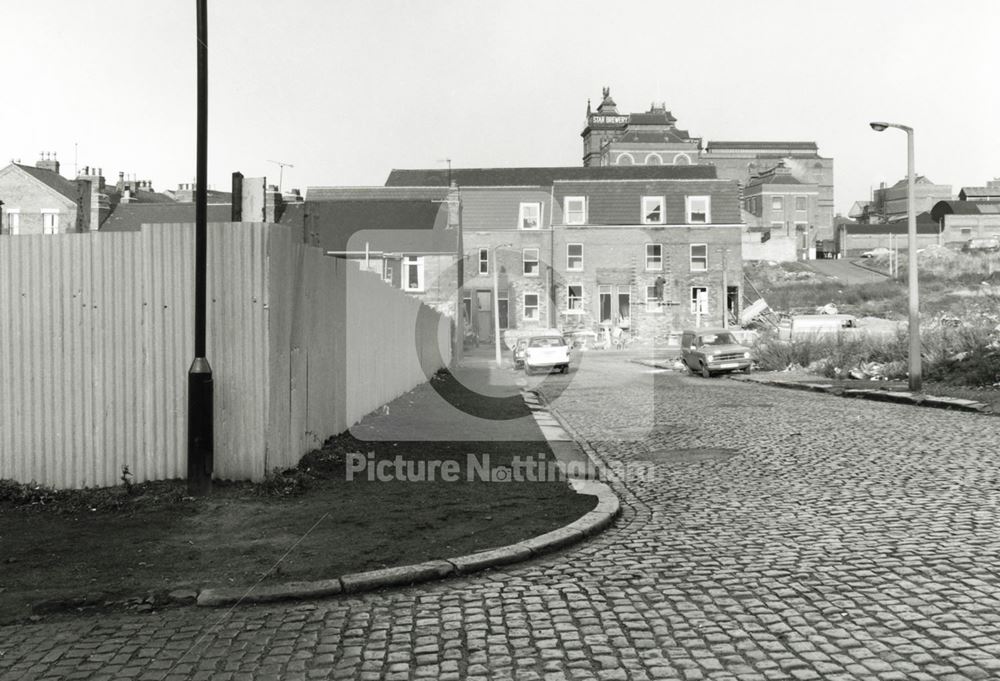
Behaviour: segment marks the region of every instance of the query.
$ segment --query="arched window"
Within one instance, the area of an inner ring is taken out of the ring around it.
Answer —
[[[651,153],[646,156],[645,161],[645,165],[662,165],[662,159],[659,154]]]
[[[674,156],[673,163],[675,165],[690,165],[691,161],[690,157],[684,153],[680,153]]]
[[[617,156],[615,161],[615,165],[634,165],[634,159],[631,154],[627,153],[622,153]]]

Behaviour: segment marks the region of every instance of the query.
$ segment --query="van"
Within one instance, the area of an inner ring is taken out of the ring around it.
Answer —
[[[857,319],[853,315],[841,314],[830,315],[822,314],[820,315],[794,315],[791,320],[790,335],[792,339],[801,338],[815,335],[836,334],[845,332],[850,333],[858,327]]]
[[[681,341],[681,360],[690,373],[700,373],[702,377],[708,378],[713,375],[726,373],[739,370],[748,371],[752,363],[751,349],[739,343],[730,329],[716,328],[684,329]]]

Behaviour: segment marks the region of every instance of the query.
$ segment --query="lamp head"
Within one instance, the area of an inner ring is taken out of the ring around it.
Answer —
[[[871,128],[876,131],[882,131],[886,130],[889,126],[889,124],[885,122],[871,122],[870,125]]]

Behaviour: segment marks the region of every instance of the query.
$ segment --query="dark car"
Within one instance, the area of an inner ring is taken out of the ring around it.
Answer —
[[[715,329],[705,328],[704,329],[684,330],[681,342],[682,361],[691,373],[699,373],[707,379],[714,374],[726,373],[739,370],[748,370],[752,362],[751,350],[738,342],[730,330],[719,328]]]

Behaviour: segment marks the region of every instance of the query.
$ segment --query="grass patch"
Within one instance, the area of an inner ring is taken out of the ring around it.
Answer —
[[[0,485],[0,624],[28,617],[40,603],[92,594],[88,601],[116,608],[123,599],[185,587],[248,586],[264,576],[265,582],[322,579],[351,572],[456,556],[523,540],[567,524],[593,508],[596,498],[577,494],[564,482],[491,482],[467,478],[465,467],[468,452],[489,457],[491,465],[509,465],[515,456],[554,460],[545,440],[510,442],[448,442],[362,441],[343,433],[303,458],[296,468],[272,473],[263,483],[217,483],[210,498],[188,498],[184,481],[169,481],[96,490],[58,491],[7,482]],[[431,459],[456,461],[461,470],[459,482],[346,481],[345,459],[354,451],[387,461],[399,456],[411,463]],[[484,399],[510,416],[529,413],[523,401]],[[315,524],[314,530],[272,571],[273,564]],[[475,400],[475,392],[465,392],[462,399]]]

